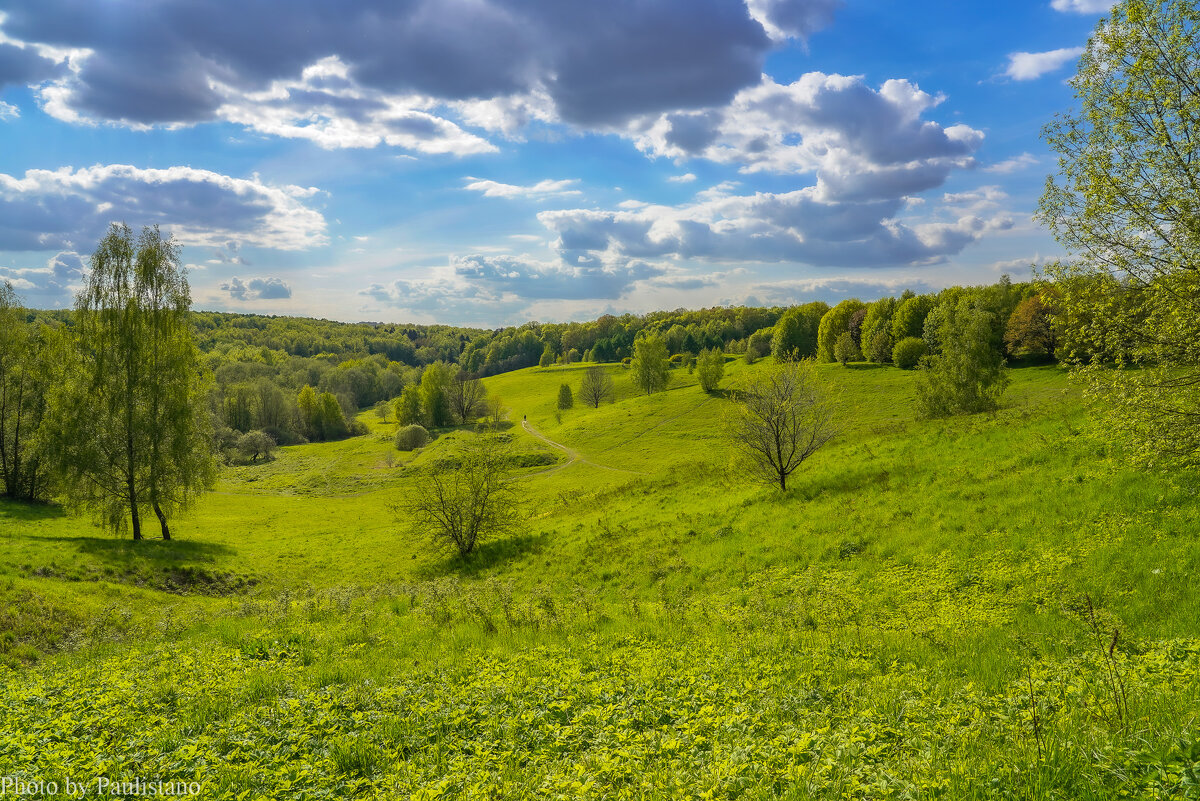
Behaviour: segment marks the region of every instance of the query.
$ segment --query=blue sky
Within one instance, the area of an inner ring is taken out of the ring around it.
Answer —
[[[196,308],[367,320],[487,325],[593,318],[603,313],[747,303],[771,305],[861,297],[1028,276],[1030,267],[1064,254],[1031,218],[1047,175],[1056,168],[1039,135],[1044,123],[1073,104],[1068,79],[1091,30],[1112,3],[1105,0],[1018,0],[1002,4],[936,0],[570,0],[290,0],[158,0],[10,0],[0,3],[0,272],[33,307],[69,306],[95,244],[111,221],[164,227],[182,244]]]

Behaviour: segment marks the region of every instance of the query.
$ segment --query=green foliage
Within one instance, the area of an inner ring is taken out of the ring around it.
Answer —
[[[886,330],[877,330],[869,340],[866,356],[871,362],[878,364],[883,364],[891,361],[893,347],[890,332]]]
[[[819,362],[831,362],[835,360],[834,348],[841,334],[848,332],[850,320],[856,312],[866,308],[866,304],[856,299],[847,299],[831,309],[821,318],[818,329],[816,357]]]
[[[915,337],[907,337],[898,341],[892,351],[891,360],[896,366],[902,369],[913,369],[927,353],[927,345],[923,339]]]
[[[771,353],[775,331],[774,327],[769,327],[753,332],[746,340],[744,358],[747,363],[752,364],[758,359]]]
[[[57,336],[41,323],[29,323],[10,282],[0,282],[0,476],[3,493],[9,497],[31,500],[45,499],[49,490],[49,474],[43,441],[42,423],[46,410],[46,397],[53,371],[51,342]]]
[[[419,392],[424,418],[434,427],[449,426],[453,421],[453,414],[450,400],[452,383],[458,371],[455,365],[439,361],[426,366],[421,377]]]
[[[1055,303],[1070,358],[1092,356],[1113,361],[1118,369],[1111,371],[1094,364],[1084,371],[1104,435],[1124,444],[1132,458],[1145,465],[1200,466],[1200,286],[1197,188],[1200,184],[1200,91],[1200,14],[1195,3],[1182,0],[1124,0],[1094,30],[1072,82],[1080,107],[1058,118],[1043,131],[1048,144],[1059,156],[1059,176],[1048,180],[1038,215],[1075,259],[1048,269],[1062,295]],[[1081,345],[1093,353],[1079,353]]]
[[[1018,304],[1008,319],[1005,329],[1004,340],[1007,351],[1015,357],[1031,356],[1035,357],[1046,356],[1053,357],[1056,349],[1057,338],[1049,312],[1040,295],[1035,295],[1024,300]]]
[[[701,389],[705,392],[712,392],[717,389],[725,374],[725,354],[718,350],[714,349],[702,351],[697,361],[696,375]]]
[[[662,337],[648,336],[635,341],[634,354],[630,365],[633,383],[646,395],[664,390],[670,379],[667,347]]]
[[[818,331],[822,320],[829,311],[828,305],[820,301],[789,308],[774,326],[771,344],[771,352],[777,360],[784,360],[813,357],[817,352],[818,344]]]
[[[426,446],[430,440],[429,432],[422,426],[418,424],[406,424],[399,428],[394,439],[394,446],[401,451],[412,451]]]
[[[544,368],[548,367],[554,364],[556,357],[553,349],[548,343],[545,347],[539,360],[539,367]]]
[[[574,397],[571,389],[568,384],[564,383],[560,385],[557,398],[557,408],[561,410],[571,409],[574,405]]]
[[[992,334],[995,322],[993,314],[974,305],[969,297],[964,297],[954,306],[940,305],[945,318],[939,335],[942,345],[941,353],[927,358],[923,364],[917,382],[917,406],[920,414],[927,417],[944,417],[955,414],[968,414],[996,410],[1000,398],[1009,381],[1003,357],[992,345]]]
[[[598,408],[601,402],[615,400],[614,383],[610,374],[602,367],[594,365],[586,369],[580,385],[579,396],[582,401],[594,408]]]
[[[417,491],[408,494],[396,508],[402,518],[416,535],[465,559],[483,542],[512,532],[522,519],[517,494],[510,480],[511,466],[511,449],[503,437],[485,434],[472,437],[461,444],[445,468],[435,465],[421,479]]]
[[[189,290],[176,245],[154,228],[145,228],[136,239],[128,227],[114,224],[90,258],[91,271],[77,298],[71,339],[63,341],[52,393],[48,400],[45,443],[71,507],[89,510],[113,530],[132,529],[133,539],[142,539],[141,514],[153,510],[158,518],[164,539],[169,538],[168,517],[188,508],[215,481],[211,416],[206,403],[211,377],[203,367],[192,337]]]
[[[834,348],[834,356],[837,362],[844,366],[850,362],[855,362],[863,360],[863,355],[854,341],[853,334],[848,331],[842,334],[838,339]]]
[[[871,345],[876,339],[877,333],[884,332],[888,334],[888,356],[876,363],[883,363],[889,359],[892,341],[891,334],[892,321],[899,303],[895,297],[885,297],[870,304],[867,308],[867,312],[862,322],[860,343],[864,343],[861,348],[870,355]]]
[[[421,402],[421,395],[419,387],[415,385],[410,385],[405,387],[401,394],[395,401],[395,416],[399,424],[403,426],[423,423],[425,419]]]
[[[272,458],[276,444],[275,440],[264,431],[250,431],[238,438],[236,445],[237,450],[242,457],[252,462],[257,462],[260,457],[267,461]]]
[[[902,301],[895,310],[891,325],[892,340],[898,343],[904,339],[912,337],[919,338],[923,336],[925,318],[934,306],[934,297],[929,295],[916,295]]]

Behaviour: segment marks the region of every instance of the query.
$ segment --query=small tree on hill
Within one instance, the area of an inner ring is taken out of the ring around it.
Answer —
[[[466,373],[459,373],[450,383],[448,389],[448,397],[451,410],[454,415],[462,424],[466,424],[481,414],[486,404],[487,392],[481,381],[471,378]]]
[[[555,359],[555,355],[552,347],[548,343],[544,349],[539,361],[539,367],[546,368],[554,364]]]
[[[582,379],[579,394],[582,401],[596,408],[605,400],[612,400],[614,396],[614,383],[612,378],[601,366],[592,366],[587,368]]]
[[[737,390],[738,405],[728,424],[727,430],[733,445],[745,456],[754,478],[780,486],[780,490],[786,490],[787,479],[802,463],[839,433],[834,400],[818,380],[813,362],[806,360],[799,362],[786,362],[752,375]]]
[[[557,401],[557,409],[564,410],[572,408],[574,404],[574,400],[571,388],[568,384],[564,383],[560,385]]]
[[[424,423],[420,389],[416,384],[405,387],[395,402],[395,413],[397,421],[401,426],[419,424]]]
[[[844,366],[850,362],[855,361],[861,361],[863,355],[855,343],[851,332],[844,332],[838,339],[834,347],[834,356],[837,362]]]
[[[917,387],[917,408],[923,416],[935,417],[991,411],[998,407],[999,399],[1009,380],[1002,356],[992,347],[991,340],[994,321],[991,313],[973,306],[969,298],[964,298],[954,305],[944,307],[946,318],[940,332],[943,352],[926,360],[919,376]]]
[[[669,356],[666,345],[662,338],[657,336],[648,336],[637,340],[634,345],[634,355],[630,365],[635,385],[648,395],[665,389],[669,381]]]
[[[136,239],[128,226],[113,224],[92,255],[89,274],[76,299],[75,323],[63,351],[47,406],[47,449],[71,505],[91,510],[104,523],[117,530],[131,524],[133,539],[142,539],[141,515],[152,510],[158,519],[164,539],[170,539],[168,516],[185,509],[215,480],[211,415],[207,398],[211,376],[194,343],[190,315],[190,295],[177,244],[154,228],[145,228]]]
[[[504,442],[495,435],[478,435],[460,448],[451,465],[440,467],[421,477],[418,485],[394,509],[417,535],[427,539],[436,546],[465,559],[484,541],[501,536],[513,530],[521,519],[517,493],[510,480],[510,455]]]
[[[697,361],[697,376],[701,389],[705,392],[712,392],[717,389],[724,375],[725,367],[725,360],[724,353],[718,349],[710,349],[702,352]]]
[[[272,437],[263,431],[257,430],[244,433],[237,441],[237,449],[244,459],[248,459],[252,462],[256,462],[261,457],[264,461],[272,458],[276,443]]]

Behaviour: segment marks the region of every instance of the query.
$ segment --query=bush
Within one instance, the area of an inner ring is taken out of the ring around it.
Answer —
[[[839,337],[834,347],[834,356],[837,361],[844,366],[849,362],[862,360],[862,354],[858,346],[854,343],[853,334],[849,332],[844,332]]]
[[[924,417],[945,417],[951,415],[994,411],[1009,380],[1003,357],[991,344],[996,315],[985,309],[975,307],[967,297],[952,306],[943,306],[946,322],[941,331],[942,353],[925,359],[916,386],[918,411]]]
[[[892,360],[896,366],[905,369],[911,369],[917,366],[921,359],[927,353],[927,346],[923,339],[915,337],[906,337],[898,342],[892,350]]]
[[[572,408],[574,403],[574,399],[572,391],[569,385],[564,383],[560,387],[557,402],[557,409],[564,410]]]
[[[411,451],[427,445],[430,440],[429,432],[422,426],[418,424],[410,424],[399,429],[395,438],[395,447],[402,451]]]
[[[892,354],[892,340],[890,335],[887,331],[881,330],[875,333],[869,341],[866,355],[870,361],[878,364],[882,364],[891,360]]]

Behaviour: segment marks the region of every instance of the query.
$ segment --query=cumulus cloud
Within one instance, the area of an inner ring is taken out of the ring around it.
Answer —
[[[326,243],[325,222],[321,214],[304,203],[318,190],[293,186],[272,186],[255,179],[242,179],[188,167],[141,169],[126,165],[97,165],[83,169],[29,170],[21,178],[0,173],[0,250],[37,250],[89,248],[102,236],[110,222],[125,221],[135,225],[159,224],[182,244],[221,247],[234,238],[248,245],[285,250],[302,250]]]
[[[1009,55],[1009,62],[1005,72],[1005,76],[1020,81],[1032,80],[1059,69],[1069,62],[1078,58],[1083,52],[1083,48],[1062,48],[1049,51],[1032,53],[1028,52],[1016,52]]]
[[[309,138],[325,147],[358,147],[384,143],[423,152],[482,152],[492,145],[460,129],[452,114],[491,130],[513,131],[529,121],[550,118],[585,128],[618,125],[640,115],[724,105],[738,91],[758,82],[767,53],[788,37],[805,37],[831,20],[839,0],[613,0],[607,3],[564,3],[545,0],[365,0],[346,6],[315,0],[295,0],[282,15],[270,4],[243,4],[234,8],[216,0],[163,0],[148,8],[141,0],[45,0],[11,9],[1,23],[6,51],[0,54],[0,80],[40,83],[43,108],[62,119],[109,121],[132,125],[185,124],[224,119],[273,135]],[[56,62],[41,54],[69,50],[71,56]]]
[[[573,264],[549,264],[507,256],[468,255],[452,259],[451,264],[456,276],[469,285],[486,287],[498,293],[510,293],[519,297],[533,299],[617,299],[630,290],[635,283],[662,275],[665,269],[638,260],[621,258],[609,261],[592,258]]]
[[[635,134],[638,146],[650,155],[675,158],[702,157],[716,162],[739,165],[742,172],[817,173],[820,196],[830,199],[875,199],[916,193],[941,185],[952,170],[974,165],[973,154],[983,141],[983,133],[964,125],[944,127],[921,116],[942,101],[907,80],[887,80],[876,91],[859,76],[828,75],[814,71],[785,86],[765,76],[759,85],[740,91],[727,108],[697,112],[675,112],[661,115]]]
[[[10,119],[14,119],[20,116],[19,113],[19,109],[15,106],[2,101],[0,101],[0,121],[4,121]]]
[[[543,211],[538,219],[557,236],[556,247],[565,264],[587,265],[599,260],[684,258],[726,262],[791,262],[827,266],[881,266],[926,263],[954,255],[986,233],[1010,228],[1011,218],[993,209],[1003,196],[989,189],[974,196],[949,197],[946,203],[950,218],[903,222],[897,218],[905,205],[903,198],[845,201],[827,198],[819,186],[781,194],[759,193],[752,196],[716,195],[678,206],[649,206],[611,211],[587,209]]]
[[[1116,4],[1116,0],[1052,0],[1051,7],[1056,10],[1062,12],[1082,14],[1101,13],[1107,12]]]
[[[258,277],[250,278],[244,281],[238,277],[234,277],[229,281],[221,284],[220,289],[228,293],[232,299],[240,301],[290,299],[292,295],[292,288],[281,279],[276,277]]]
[[[542,198],[554,196],[582,195],[581,190],[572,187],[579,182],[578,179],[553,180],[547,179],[530,186],[511,185],[490,180],[484,180],[468,177],[469,183],[463,188],[467,190],[481,192],[485,197],[508,198]]]
[[[673,176],[667,178],[667,181],[673,183],[688,183],[693,182],[698,178],[694,174],[689,172],[681,175]]]
[[[61,251],[48,258],[44,267],[20,269],[0,270],[0,281],[7,281],[24,296],[25,302],[35,307],[58,307],[68,305],[82,285],[87,269],[85,258],[79,253],[72,251]]]

